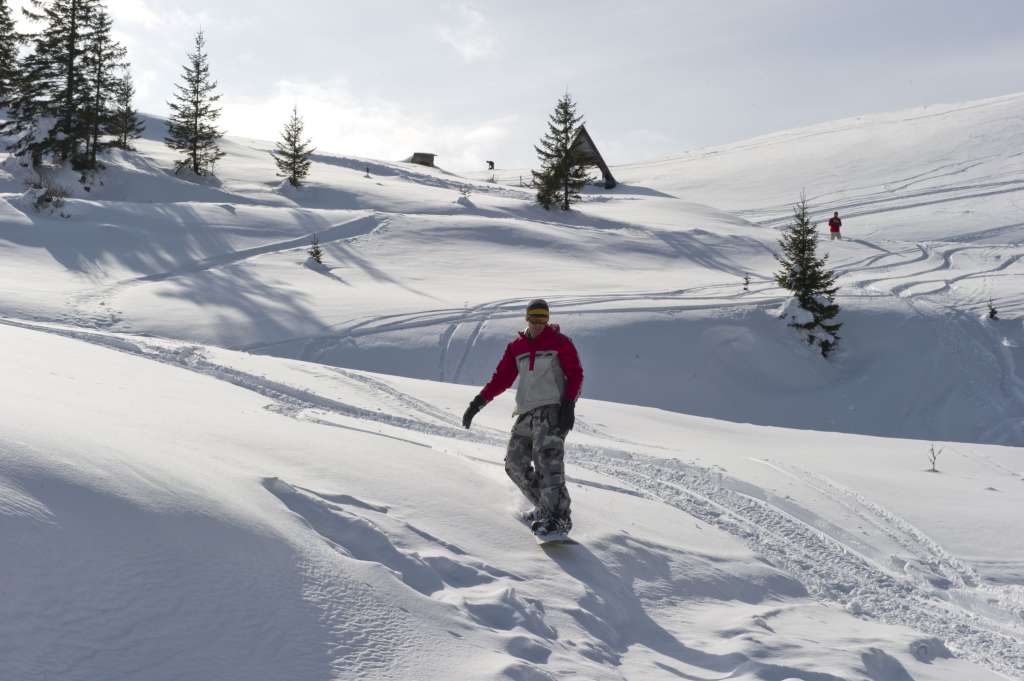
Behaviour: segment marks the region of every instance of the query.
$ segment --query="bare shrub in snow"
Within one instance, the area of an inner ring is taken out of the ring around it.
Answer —
[[[988,318],[991,320],[997,320],[999,319],[997,310],[994,306],[991,298],[988,303]]]
[[[811,222],[808,214],[806,198],[802,193],[800,200],[795,206],[793,222],[785,231],[780,240],[782,255],[777,257],[782,269],[774,275],[778,285],[793,292],[793,296],[782,309],[780,317],[787,319],[789,325],[805,331],[807,343],[818,346],[823,356],[827,357],[836,347],[840,338],[837,333],[842,324],[832,321],[840,310],[834,299],[837,288],[835,284],[837,274],[826,266],[828,255],[818,258],[816,252],[817,240],[816,225]]]
[[[30,196],[34,196],[32,206],[37,211],[59,212],[64,217],[69,217],[63,213],[66,199],[72,195],[69,188],[59,183],[52,178],[42,174],[27,182],[30,190]]]
[[[930,467],[927,472],[939,472],[936,466],[938,457],[942,454],[943,448],[936,449],[934,443],[930,446],[929,455]]]

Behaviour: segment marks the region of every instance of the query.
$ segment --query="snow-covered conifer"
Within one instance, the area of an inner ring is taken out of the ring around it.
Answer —
[[[534,183],[537,188],[537,201],[547,209],[559,203],[563,210],[569,210],[570,204],[580,200],[580,189],[593,178],[588,176],[586,167],[580,160],[572,147],[583,121],[582,117],[576,114],[576,105],[568,92],[558,102],[553,113],[549,117],[548,130],[535,149],[541,164],[541,170],[533,171]]]
[[[172,113],[168,123],[168,135],[165,139],[166,145],[184,154],[184,158],[176,162],[176,171],[188,168],[197,175],[212,174],[214,163],[225,155],[217,143],[223,134],[215,125],[221,111],[215,105],[221,96],[215,92],[217,83],[211,79],[203,32],[199,30],[195,36],[194,51],[188,54],[188,63],[183,68],[182,83],[176,85],[174,100],[168,103]]]
[[[837,274],[826,266],[828,255],[819,258],[816,252],[817,240],[816,225],[811,222],[808,215],[806,198],[801,194],[801,199],[794,207],[793,223],[785,230],[780,240],[782,255],[778,257],[782,269],[775,274],[776,284],[794,293],[782,316],[789,318],[790,325],[805,331],[808,344],[818,344],[823,357],[827,357],[836,347],[840,338],[837,333],[842,324],[832,321],[840,310],[833,297],[838,289],[835,285]]]
[[[304,139],[304,124],[297,112],[297,107],[293,107],[293,111],[281,134],[281,138],[276,144],[275,151],[271,152],[278,167],[278,176],[285,177],[292,186],[299,187],[303,181],[308,175],[311,163],[309,158],[315,149],[309,147],[310,139]]]

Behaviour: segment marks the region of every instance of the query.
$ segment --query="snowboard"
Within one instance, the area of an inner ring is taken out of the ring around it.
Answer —
[[[564,544],[569,545],[578,544],[578,542],[570,538],[567,532],[557,532],[555,533],[541,534],[533,533],[538,544],[542,546]],[[529,528],[531,519],[527,513],[517,513],[516,518]]]
[[[539,534],[534,534],[538,544],[542,546],[564,544],[576,544],[579,543],[569,537],[568,533],[560,532],[553,532],[555,533]]]

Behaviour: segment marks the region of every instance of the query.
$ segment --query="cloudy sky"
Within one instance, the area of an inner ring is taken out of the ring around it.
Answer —
[[[223,96],[222,127],[233,135],[275,139],[292,105],[297,105],[316,146],[327,151],[396,160],[416,151],[437,152],[439,165],[456,170],[481,168],[487,158],[504,167],[529,167],[535,160],[532,146],[544,131],[547,115],[566,88],[572,93],[606,159],[612,164],[666,156],[781,129],[858,114],[1024,91],[1024,2],[1013,0],[641,0],[432,2],[424,0],[107,0],[120,40],[128,47],[143,112],[166,116],[168,99],[197,28],[206,32],[212,70]]]

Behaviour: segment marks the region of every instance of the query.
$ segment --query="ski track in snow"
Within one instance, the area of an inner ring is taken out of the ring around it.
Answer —
[[[922,190],[901,193],[899,188],[893,189],[884,185],[860,196],[849,196],[849,190],[840,198],[829,196],[808,197],[809,202],[814,205],[828,204],[830,210],[837,210],[845,217],[862,217],[947,203],[1013,193],[1024,191],[1024,180],[1010,179],[1001,181],[981,182],[972,184],[940,186]],[[787,205],[729,210],[729,212],[763,227],[778,228],[787,225],[792,220],[791,205]],[[970,168],[966,168],[950,174],[964,172]]]
[[[108,301],[120,291],[129,287],[164,281],[177,277],[239,264],[260,256],[301,250],[305,250],[311,242],[313,232],[299,237],[239,250],[232,250],[226,253],[196,261],[176,269],[120,280],[71,295],[68,301],[68,312],[60,318],[70,324],[87,325],[97,328],[109,328],[120,322],[122,313],[111,306]],[[390,217],[386,214],[375,211],[315,232],[321,245],[352,240],[386,228],[390,223]]]
[[[842,544],[764,500],[728,488],[735,483],[713,469],[673,460],[660,460],[634,454],[589,448],[585,455],[573,457],[576,464],[629,482],[651,496],[740,538],[770,562],[794,575],[815,597],[840,605],[857,616],[918,629],[941,639],[960,656],[1000,672],[1018,675],[1024,674],[1024,640],[1008,626],[983,617],[937,595],[934,589],[925,588],[913,579],[898,577]],[[1006,619],[1020,613],[1018,603]],[[751,486],[738,482],[743,489]]]
[[[953,271],[953,257],[960,253],[994,251],[991,246],[975,245],[942,247],[942,245],[927,245],[919,243],[917,247],[920,253],[917,257],[900,263],[854,268],[847,266],[836,267],[836,271],[848,277],[845,286],[860,290],[875,289],[884,282],[898,282],[902,280],[910,280],[903,283],[896,283],[887,287],[888,293],[901,298],[910,298],[939,295],[948,291],[957,283],[966,280],[996,276],[1015,265],[1024,257],[1024,252],[1012,254],[1006,257],[1006,247],[999,249],[999,263],[993,267],[977,269],[947,277],[920,278],[935,273]],[[856,274],[868,270],[889,270],[889,275],[864,279],[855,278]],[[935,265],[902,273],[901,268],[930,260],[938,260]],[[913,289],[933,285],[922,292]]]
[[[938,638],[961,657],[1001,673],[1024,677],[1024,595],[1020,586],[1000,587],[982,584],[975,571],[907,521],[860,495],[818,475],[789,467],[785,470],[811,489],[833,500],[890,538],[911,556],[903,565],[877,563],[850,545],[792,514],[796,504],[775,499],[773,495],[750,484],[727,477],[721,469],[614,448],[568,444],[569,463],[612,477],[646,496],[683,511],[744,541],[763,558],[797,578],[814,598],[843,607],[859,617],[917,629]],[[367,376],[338,370],[341,377],[358,382],[388,400],[396,400],[420,416],[412,418],[362,408],[212,361],[200,347],[171,341],[161,342],[0,318],[0,323],[74,338],[211,376],[268,397],[282,414],[297,418],[343,417],[414,432],[420,436],[450,438],[504,448],[506,434],[492,429],[462,430],[455,417]],[[320,518],[312,528],[333,542],[360,523],[345,516],[342,501],[314,497],[280,481],[265,484],[286,504],[299,505]],[[377,542],[389,561],[414,572],[417,588],[429,589],[438,573],[386,550],[387,534]],[[988,607],[977,610],[962,605],[981,601]],[[363,430],[386,438],[395,435]],[[408,440],[427,447],[430,443]]]
[[[840,276],[840,299],[875,291],[874,295],[885,293],[906,300],[921,298],[936,301],[959,282],[996,277],[1018,264],[1024,256],[1024,251],[1007,254],[1005,247],[996,250],[989,246],[935,243],[897,244],[898,250],[887,249],[870,242],[854,240],[879,252],[855,261],[838,264],[834,269]],[[448,307],[362,318],[338,325],[328,332],[244,346],[240,350],[268,354],[283,346],[302,343],[304,347],[297,357],[317,362],[336,347],[362,337],[420,329],[441,328],[438,337],[438,376],[441,381],[458,382],[477,342],[491,319],[520,317],[522,300],[516,299],[497,299],[462,308]],[[634,314],[640,306],[647,313],[674,313],[715,309],[726,303],[737,309],[745,307],[767,308],[782,302],[787,296],[769,277],[750,273],[764,284],[744,292],[739,281],[705,284],[676,290],[630,291],[549,297],[563,313],[577,316]],[[950,276],[927,276],[953,272],[953,258],[958,254],[996,252],[999,262],[991,267],[978,267]],[[884,275],[859,279],[860,273],[876,271]],[[967,303],[983,305],[983,297],[975,294]],[[473,327],[463,340],[463,326]]]
[[[305,344],[297,358],[317,362],[333,348],[358,338],[403,331],[442,327],[438,340],[438,376],[441,381],[456,382],[487,323],[496,317],[517,318],[522,316],[522,299],[516,298],[489,301],[467,308],[442,308],[364,318],[336,326],[329,332],[237,347],[241,351],[263,354],[274,354],[275,349],[288,345]],[[558,306],[563,315],[583,316],[629,314],[637,312],[639,302],[644,312],[670,313],[716,309],[725,301],[737,307],[775,307],[785,299],[783,294],[750,296],[768,291],[779,291],[774,285],[743,291],[741,282],[730,282],[665,291],[635,291],[575,296],[548,296],[548,301]],[[449,371],[462,325],[473,325],[454,368]],[[694,294],[719,288],[730,292],[703,296]],[[608,303],[619,303],[621,307],[611,307]],[[670,306],[662,301],[675,301]]]

